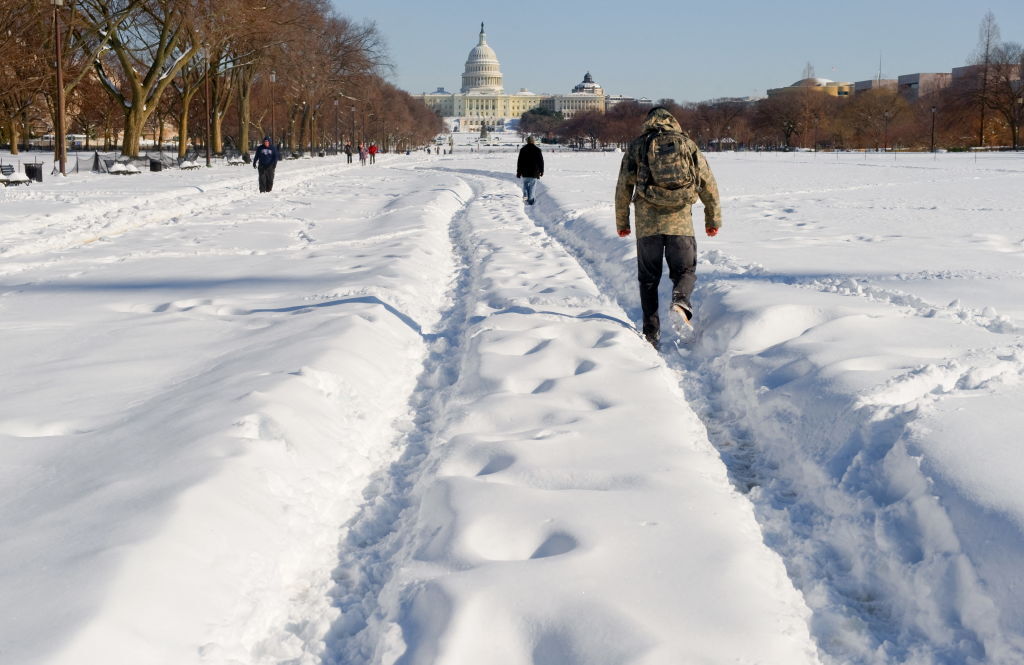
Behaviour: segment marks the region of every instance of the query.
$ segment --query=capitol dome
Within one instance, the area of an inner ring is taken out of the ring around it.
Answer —
[[[478,43],[469,53],[462,78],[462,84],[461,93],[472,93],[499,94],[503,93],[502,75],[500,69],[500,65],[495,52],[487,43],[483,23],[481,23],[481,29]]]

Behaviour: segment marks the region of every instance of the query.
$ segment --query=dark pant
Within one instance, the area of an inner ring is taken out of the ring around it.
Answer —
[[[259,178],[259,192],[271,192],[274,184],[275,166],[267,166],[269,167],[258,166]]]
[[[682,304],[691,311],[690,298],[696,279],[696,242],[694,236],[686,236],[658,234],[637,239],[638,274],[641,305],[643,316],[643,334],[648,335],[656,335],[660,330],[660,320],[658,310],[658,289],[662,274],[663,260],[669,265],[669,274],[672,285],[672,302]]]

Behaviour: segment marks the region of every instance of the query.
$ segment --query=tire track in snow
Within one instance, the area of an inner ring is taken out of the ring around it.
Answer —
[[[415,517],[407,511],[412,505],[410,494],[415,483],[424,470],[423,464],[436,436],[445,403],[458,376],[465,325],[469,315],[469,300],[461,294],[472,293],[474,278],[470,260],[467,211],[479,193],[473,187],[473,193],[452,218],[449,235],[456,260],[456,275],[449,290],[451,306],[439,317],[445,326],[428,336],[429,353],[410,404],[411,419],[405,426],[406,434],[396,445],[405,451],[391,468],[375,477],[364,491],[367,503],[345,527],[340,548],[339,564],[333,575],[335,586],[331,593],[333,606],[342,613],[326,637],[325,665],[369,664],[380,637],[378,633],[382,619],[379,607],[380,596],[399,565],[398,553],[406,544],[409,529],[402,529]]]

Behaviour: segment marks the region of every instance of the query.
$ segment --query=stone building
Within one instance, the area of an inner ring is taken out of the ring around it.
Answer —
[[[897,87],[899,94],[909,101],[913,101],[936,92],[950,85],[952,78],[952,73],[914,73],[914,74],[899,75]]]
[[[897,86],[897,79],[883,79],[877,78],[863,81],[858,81],[854,83],[854,95],[874,90],[896,90]]]
[[[769,97],[784,95],[807,90],[836,97],[845,97],[852,96],[853,92],[854,84],[847,82],[838,82],[823,78],[812,77],[800,80],[786,87],[771,89],[767,91]]]
[[[607,96],[600,84],[596,83],[590,73],[567,94],[537,94],[523,88],[513,93],[505,93],[500,63],[494,50],[487,42],[484,26],[482,22],[477,45],[471,50],[465,63],[460,91],[456,94],[439,87],[435,92],[414,95],[446,120],[450,128],[456,131],[479,132],[482,127],[499,130],[528,111],[541,108],[560,113],[567,118],[584,111],[605,112]]]

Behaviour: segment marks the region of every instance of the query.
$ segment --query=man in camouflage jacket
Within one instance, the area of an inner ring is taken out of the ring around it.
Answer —
[[[641,136],[631,142],[622,159],[615,195],[616,226],[619,237],[630,236],[630,203],[634,205],[638,262],[638,272],[644,337],[656,346],[660,336],[660,320],[658,312],[658,286],[661,279],[663,258],[668,264],[672,288],[672,307],[688,325],[692,314],[690,298],[696,278],[696,246],[690,203],[673,206],[655,205],[640,195],[644,183],[638,183],[651,133],[672,132],[681,134],[684,157],[694,165],[696,195],[704,205],[705,229],[708,236],[715,236],[722,225],[718,187],[705,158],[694,142],[685,136],[677,120],[663,107],[654,107],[648,114]]]

